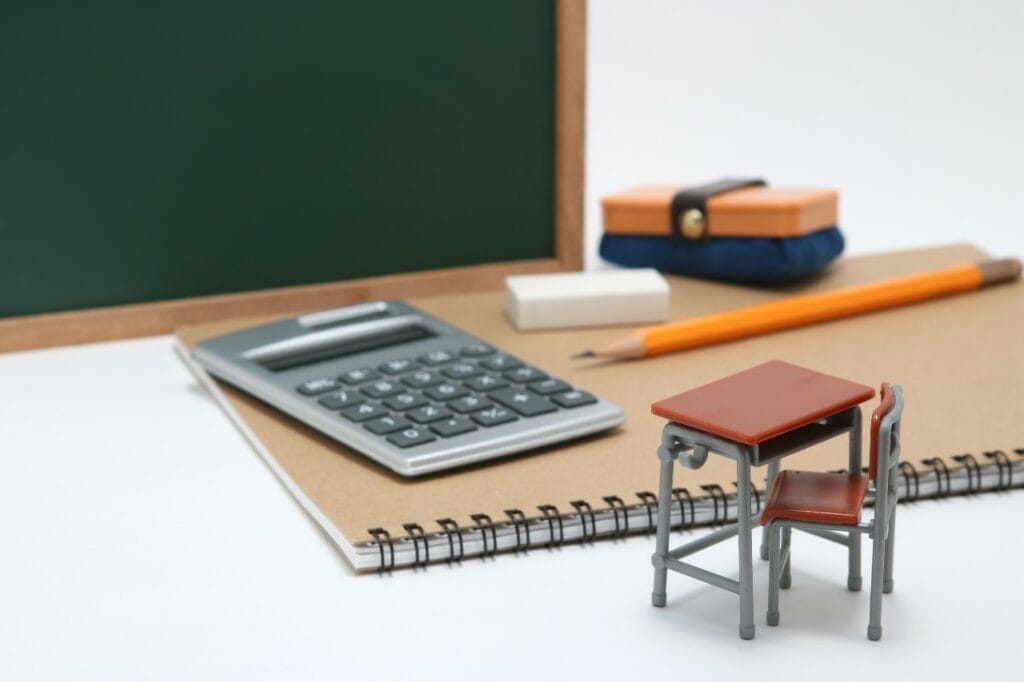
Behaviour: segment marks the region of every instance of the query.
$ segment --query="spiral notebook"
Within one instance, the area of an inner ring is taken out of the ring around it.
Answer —
[[[650,414],[651,402],[771,359],[782,359],[872,386],[889,380],[903,385],[907,401],[900,492],[903,500],[1008,489],[1024,484],[1024,283],[1019,282],[950,298],[641,361],[612,363],[570,361],[569,354],[622,334],[622,328],[516,333],[504,316],[501,291],[412,300],[415,305],[623,407],[628,421],[613,433],[422,479],[405,479],[210,376],[187,359],[196,342],[265,320],[246,319],[179,329],[179,353],[283,484],[357,570],[384,570],[648,531],[655,521],[658,462],[655,453],[664,421]],[[972,246],[959,245],[842,259],[818,280],[798,288],[767,290],[672,277],[673,319],[768,301],[800,291],[820,291],[989,257]],[[700,470],[678,472],[672,507],[674,526],[715,524],[736,517],[735,464],[717,456]],[[846,441],[837,439],[786,459],[784,467],[835,470],[846,465]],[[764,470],[754,470],[755,509],[763,496]]]

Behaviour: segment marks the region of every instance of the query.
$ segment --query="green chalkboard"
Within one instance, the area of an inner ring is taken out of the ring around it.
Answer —
[[[366,276],[554,255],[554,5],[545,0],[304,2],[201,0],[61,2],[21,0],[0,5],[0,317],[357,278]]]

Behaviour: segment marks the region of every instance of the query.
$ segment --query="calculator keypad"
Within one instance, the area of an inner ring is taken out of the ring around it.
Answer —
[[[336,379],[328,377],[307,381],[297,387],[298,392],[316,399],[320,405],[360,424],[368,431],[403,449],[434,441],[439,437],[446,439],[516,421],[597,402],[595,397],[485,344],[470,344],[456,350],[437,350],[412,358],[400,358],[369,367],[344,372]]]

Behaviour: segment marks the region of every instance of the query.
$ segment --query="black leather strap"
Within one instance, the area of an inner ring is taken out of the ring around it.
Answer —
[[[671,204],[671,222],[672,234],[678,238],[688,240],[708,239],[708,225],[706,207],[707,200],[714,196],[739,189],[767,185],[763,179],[755,178],[729,178],[681,190],[673,198]]]

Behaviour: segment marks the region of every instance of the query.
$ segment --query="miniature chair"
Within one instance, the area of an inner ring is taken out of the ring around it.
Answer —
[[[881,388],[881,403],[872,414],[869,476],[854,472],[842,474],[786,470],[777,475],[761,519],[769,538],[769,599],[767,615],[767,625],[777,625],[779,621],[779,587],[788,588],[791,582],[790,563],[791,529],[795,528],[846,546],[850,553],[849,590],[860,590],[860,533],[866,533],[873,540],[868,638],[877,641],[881,636],[881,594],[893,590],[893,549],[897,495],[895,470],[898,466],[900,423],[904,404],[901,386],[884,383]],[[860,522],[861,510],[872,483],[874,496],[874,516],[865,524]]]

